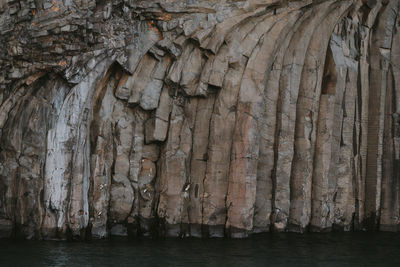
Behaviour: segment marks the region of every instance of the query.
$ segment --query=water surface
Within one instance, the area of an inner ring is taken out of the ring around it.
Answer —
[[[153,240],[149,239],[133,240],[119,239],[84,242],[35,241],[20,241],[0,240],[0,266],[134,266],[275,266],[400,266],[400,234],[386,233],[340,233],[310,234],[277,233],[256,235],[246,239],[237,240],[227,239],[173,239]]]

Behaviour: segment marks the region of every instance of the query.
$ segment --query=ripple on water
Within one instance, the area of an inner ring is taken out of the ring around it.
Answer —
[[[0,266],[143,266],[283,266],[400,266],[400,234],[386,233],[350,233],[300,234],[286,233],[278,234],[274,233],[257,235],[247,239],[234,240],[230,239],[176,239],[154,240],[147,239],[135,240],[120,239],[116,240],[105,240],[86,242],[30,241],[0,240]]]

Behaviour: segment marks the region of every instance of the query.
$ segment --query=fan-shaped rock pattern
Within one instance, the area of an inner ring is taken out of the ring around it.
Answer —
[[[21,236],[28,238],[103,238],[112,235],[151,235],[213,237],[244,237],[248,234],[269,231],[390,230],[399,230],[400,194],[400,1],[396,0],[234,0],[162,0],[64,1],[30,0],[24,1],[0,0],[1,67],[0,81],[0,237]]]

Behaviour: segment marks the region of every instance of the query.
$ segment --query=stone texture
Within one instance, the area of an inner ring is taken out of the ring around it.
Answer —
[[[102,1],[0,1],[0,237],[22,237],[30,239],[79,239],[115,236],[245,237],[249,234],[270,231],[292,231],[369,230],[398,231],[400,227],[400,73],[399,0],[330,0],[326,1],[298,0],[180,1],[176,0]]]

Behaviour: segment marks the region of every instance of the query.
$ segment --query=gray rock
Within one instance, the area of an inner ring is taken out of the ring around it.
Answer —
[[[0,238],[13,234],[35,239],[106,238],[112,235],[150,235],[155,232],[173,236],[245,237],[252,233],[279,231],[381,230],[392,231],[400,229],[400,179],[397,165],[400,158],[400,31],[398,21],[399,1],[321,1],[299,0],[187,1],[143,0],[123,2],[69,1],[56,0],[42,3],[15,1],[0,4],[0,30],[2,45],[0,68]]]

